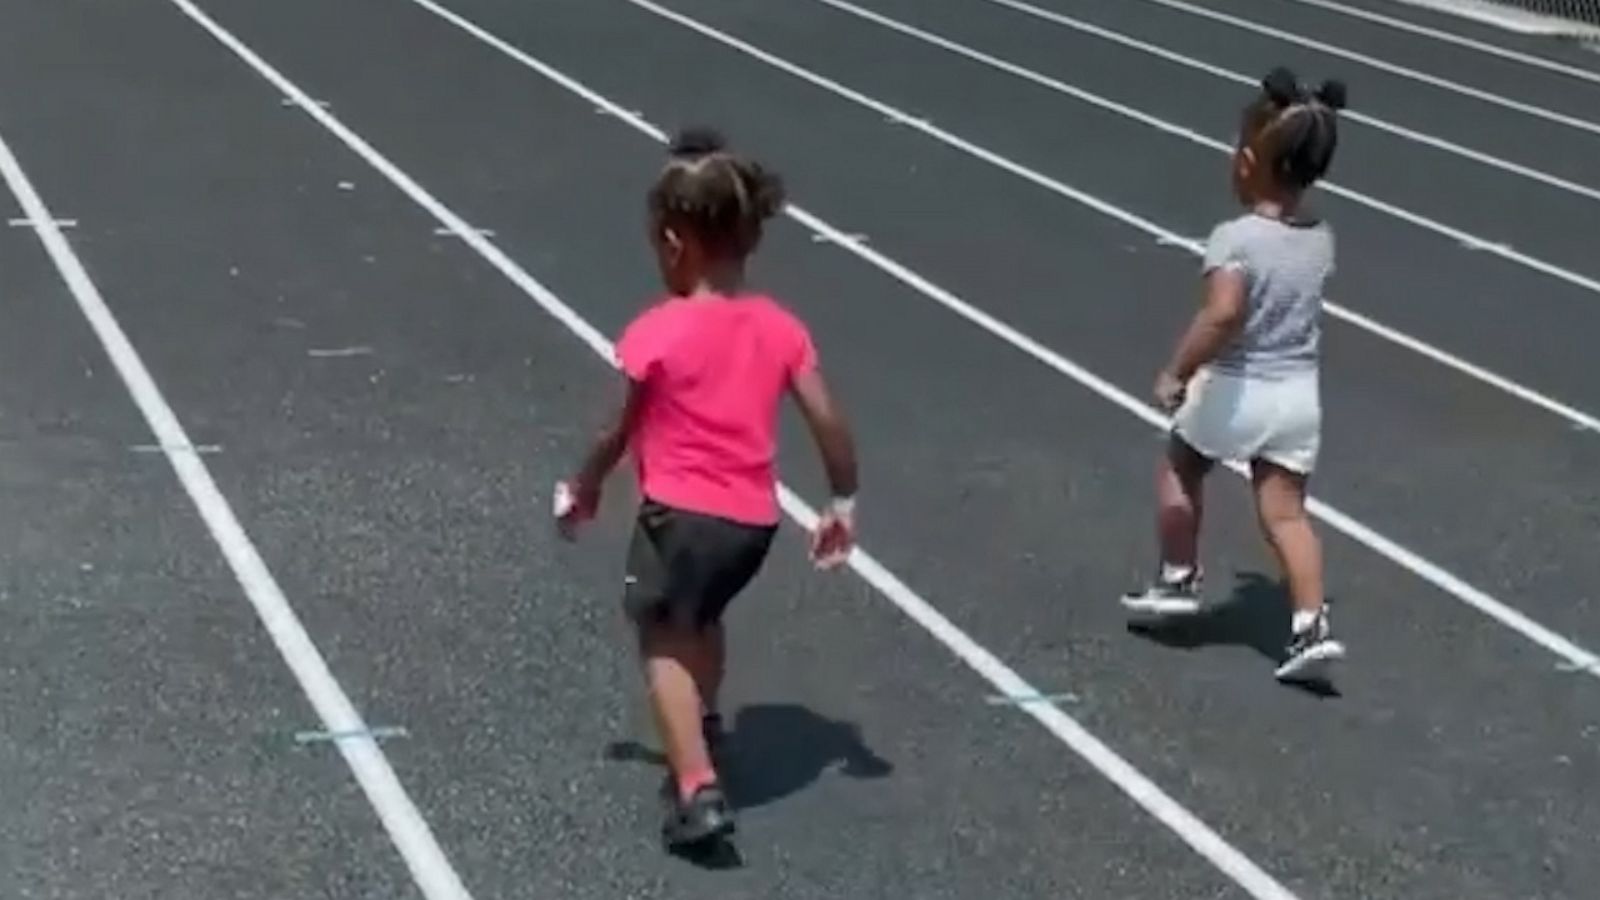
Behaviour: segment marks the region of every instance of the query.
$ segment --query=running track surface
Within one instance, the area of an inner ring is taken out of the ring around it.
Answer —
[[[547,499],[617,390],[594,351],[443,224],[240,57],[255,53],[603,334],[614,334],[656,290],[640,212],[662,148],[636,127],[411,0],[200,0],[232,48],[172,1],[18,4],[0,31],[0,137],[68,240],[54,260],[28,223],[0,230],[0,499],[3,503],[0,896],[43,898],[970,898],[1587,898],[1600,877],[1600,679],[1393,559],[1324,524],[1330,591],[1352,657],[1332,698],[1277,685],[1270,674],[1287,615],[1239,480],[1216,477],[1204,552],[1219,613],[1160,639],[1129,633],[1114,599],[1152,564],[1150,476],[1160,431],[837,243],[786,219],[773,226],[756,272],[810,321],[865,449],[864,546],[883,567],[1160,790],[1183,821],[1160,820],[858,576],[812,574],[794,526],[733,616],[731,791],[742,810],[742,869],[706,870],[658,852],[653,743],[617,601],[632,482],[616,480],[602,521],[574,548],[552,539]],[[468,23],[661,128],[710,121],[787,175],[795,202],[884,257],[1141,400],[1197,296],[1193,255],[969,152],[628,0],[447,0]],[[1600,647],[1599,434],[1365,330],[1327,322],[1323,499],[1374,532],[1585,650]],[[1231,212],[1223,154],[818,1],[662,0],[665,9],[1189,239]],[[1322,197],[1342,241],[1335,301],[1576,410],[1600,414],[1593,358],[1600,294],[1343,197]],[[1252,77],[1278,62],[1347,79],[1357,111],[1580,185],[1600,188],[1600,135],[1148,0],[1037,0],[1045,10]],[[339,685],[369,726],[405,729],[377,742],[404,790],[369,801],[334,744],[295,737],[325,727],[161,451],[57,265],[76,256],[194,444],[169,453],[203,463]],[[1336,183],[1575,274],[1600,279],[1597,200],[1348,121]],[[1227,141],[1248,86],[986,0],[861,0],[867,9],[1204,135]],[[1217,0],[1203,6],[1580,119],[1600,119],[1600,84],[1292,0]],[[1367,0],[1356,6],[1599,72],[1600,57]],[[782,461],[799,495],[824,496],[812,451],[791,420]],[[391,836],[425,820],[441,856]],[[12,176],[3,218],[27,218]]]

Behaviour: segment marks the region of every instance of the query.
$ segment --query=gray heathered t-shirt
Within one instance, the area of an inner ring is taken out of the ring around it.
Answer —
[[[1241,332],[1210,365],[1220,371],[1253,377],[1276,378],[1316,369],[1319,349],[1321,308],[1326,284],[1334,269],[1334,240],[1332,231],[1325,223],[1292,224],[1251,213],[1223,223],[1214,230],[1207,243],[1203,270],[1207,273],[1221,267],[1235,268],[1245,274],[1247,289],[1247,320]]]

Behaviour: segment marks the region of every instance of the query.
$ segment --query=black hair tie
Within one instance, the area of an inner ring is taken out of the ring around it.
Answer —
[[[1331,79],[1323,82],[1316,92],[1316,98],[1324,105],[1334,110],[1341,110],[1345,108],[1347,101],[1347,87],[1342,81]]]
[[[1279,107],[1286,107],[1303,99],[1304,93],[1295,73],[1286,67],[1281,66],[1272,70],[1262,81],[1262,87],[1266,95]]]
[[[710,155],[724,151],[727,147],[727,140],[713,128],[693,127],[684,130],[674,137],[669,147],[669,155],[676,158],[696,158]]]

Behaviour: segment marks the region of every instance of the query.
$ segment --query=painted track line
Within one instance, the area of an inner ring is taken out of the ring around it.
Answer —
[[[1231,145],[978,50],[844,0],[814,0],[822,4],[1074,98],[1143,123],[1157,130],[1230,154]],[[1333,302],[1326,303],[1328,314],[1563,418],[1576,427],[1600,432],[1600,418],[1464,359],[1399,330]],[[912,127],[986,161],[1003,160],[1002,169],[1154,236],[1159,244],[1178,246],[1199,257],[1205,252],[1202,244],[1173,232],[1117,206],[984,148],[923,122]],[[1478,247],[1538,271],[1555,270],[1565,280],[1600,293],[1600,282],[1522,255],[1485,239],[1424,218],[1333,183],[1323,183],[1322,189],[1417,224],[1471,246]],[[840,85],[806,70],[806,80],[832,90]],[[894,107],[879,103],[871,108],[881,112]]]
[[[1192,69],[1257,89],[1260,76],[1250,76],[1078,19],[1019,0],[978,0],[1007,8],[1026,15],[1086,34]],[[1383,132],[1562,190],[1577,193],[1596,190],[1531,167],[1517,163],[1348,108],[1341,114],[1344,118]]]
[[[1257,900],[1299,900],[1292,893],[1057,706],[1020,702],[1041,692],[960,629],[868,553],[858,547],[848,562],[857,574],[1005,696],[1018,699],[1018,705],[1134,801]],[[170,1],[282,94],[291,98],[310,116],[466,244],[609,364],[616,366],[613,346],[600,332],[505,253],[492,240],[443,203],[324,108],[317,106],[314,99],[188,0]],[[779,501],[788,516],[803,528],[815,527],[818,513],[786,485],[779,484]],[[607,101],[598,104],[614,114],[627,114],[657,140],[665,143],[666,136]],[[422,4],[447,17],[454,14],[426,3]]]
[[[1185,0],[1144,0],[1144,1],[1217,22],[1361,64],[1385,72],[1578,130],[1600,135],[1600,123],[1565,114],[1538,105],[1517,100],[1387,61],[1365,54],[1190,3]]]
[[[847,233],[793,204],[785,208],[786,216],[1022,352],[1152,426],[1164,431],[1171,427],[1169,419],[1104,378],[1060,354],[1006,322],[977,307]],[[1310,511],[1336,530],[1558,657],[1567,667],[1600,678],[1600,657],[1418,554],[1315,497],[1309,501]],[[434,14],[659,143],[667,143],[667,134],[644,118],[432,0],[408,0]],[[1245,467],[1231,464],[1230,471],[1247,478]],[[483,241],[481,246],[492,249],[493,245]],[[326,116],[312,108],[306,112]]]
[[[1563,63],[1540,56],[1514,50],[1395,17],[1326,0],[1290,0],[1297,3],[1386,26],[1393,29],[1472,49],[1487,54],[1593,83],[1600,84],[1600,72]]]
[[[647,0],[625,1],[861,106],[1051,192],[1064,197],[1153,236],[1159,244],[1179,246],[1198,256],[1204,253],[1202,244],[1169,230],[1137,214],[1046,175],[952,133],[910,113],[848,87],[687,16]],[[1566,420],[1569,424],[1591,432],[1600,431],[1600,418],[1339,304],[1330,301],[1325,305],[1330,315]],[[1148,116],[1161,130],[1204,141],[1212,139]],[[1600,293],[1600,282],[1587,281],[1592,290]],[[1070,93],[1078,89],[1054,81]],[[838,7],[837,0],[817,0]],[[1129,109],[1131,115],[1146,115]],[[997,64],[1011,66],[1000,59]]]
[[[346,693],[342,689],[199,455],[186,451],[192,444],[174,412],[8,145],[0,137],[0,174],[32,222],[32,227],[115,368],[273,642],[328,732],[355,734],[337,746],[427,900],[471,900],[466,889]]]

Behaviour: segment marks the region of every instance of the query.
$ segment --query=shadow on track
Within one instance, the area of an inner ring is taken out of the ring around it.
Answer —
[[[718,768],[730,800],[737,808],[754,808],[772,803],[805,789],[826,771],[837,771],[852,778],[871,779],[887,777],[894,767],[864,744],[858,725],[827,718],[797,704],[759,704],[740,708],[718,753]],[[611,743],[604,752],[611,761],[630,761],[665,766],[664,755],[635,741]]]
[[[853,778],[872,779],[887,777],[894,767],[865,745],[857,725],[827,718],[797,704],[760,704],[740,708],[717,752],[717,766],[731,805],[742,810],[773,803],[807,788],[825,772],[836,771]],[[742,858],[733,842],[719,840],[700,846],[675,850],[673,854],[704,869],[724,870],[742,867]],[[665,768],[664,754],[632,740],[609,744],[604,750],[605,759],[622,762],[639,762]]]

